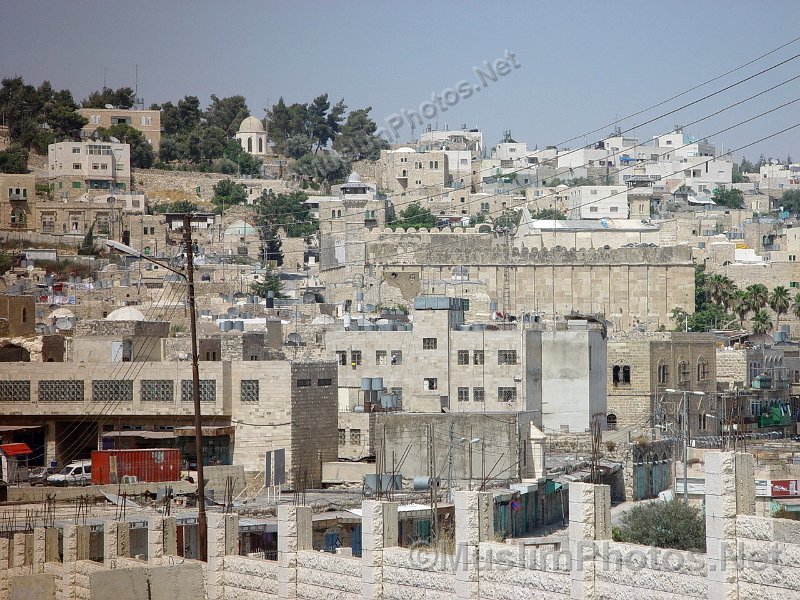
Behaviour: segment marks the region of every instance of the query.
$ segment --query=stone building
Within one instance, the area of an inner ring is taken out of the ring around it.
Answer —
[[[81,131],[81,138],[90,139],[98,128],[108,128],[114,125],[123,124],[131,127],[141,132],[146,140],[152,147],[155,152],[159,152],[161,135],[161,110],[106,108],[79,108],[78,112],[89,121]]]
[[[76,197],[93,190],[122,191],[130,189],[131,179],[130,148],[128,144],[105,142],[62,142],[48,145],[48,179],[51,193],[59,197]]]
[[[704,396],[689,396],[689,431],[691,436],[719,435],[718,423],[714,416],[716,409],[716,339],[712,334],[672,332],[654,332],[634,337],[617,337],[608,341],[607,378],[608,399],[607,404],[607,422],[609,429],[646,431],[656,427],[679,433],[682,426],[682,393],[670,393],[665,390],[704,392]]]
[[[411,412],[500,412],[533,411],[537,426],[551,430],[584,431],[590,427],[593,414],[605,414],[605,340],[600,325],[582,320],[572,320],[552,325],[496,322],[467,324],[464,320],[464,302],[459,298],[424,296],[416,299],[408,321],[388,321],[375,325],[353,319],[341,330],[327,331],[325,339],[327,356],[336,358],[339,368],[340,399],[346,411],[366,404],[362,386],[364,378],[380,378],[380,386],[398,407]]]
[[[513,315],[532,313],[548,316],[571,314],[603,314],[616,331],[641,323],[652,329],[671,324],[670,315],[674,308],[681,307],[690,313],[694,311],[695,270],[690,248],[685,246],[578,249],[566,247],[512,249],[510,238],[498,233],[480,233],[474,229],[451,231],[365,231],[361,227],[348,242],[347,248],[354,251],[345,265],[322,254],[320,276],[328,286],[329,301],[353,300],[355,292],[362,291],[366,302],[374,304],[407,304],[417,295],[431,293],[431,282],[446,280],[458,269],[467,274],[466,279],[485,283],[491,303]]]
[[[382,150],[378,168],[378,187],[396,195],[419,198],[429,195],[441,194],[443,188],[449,186],[451,179],[449,170],[447,154],[443,151],[429,151],[419,152],[409,147],[403,147],[395,150]]]
[[[14,338],[17,337],[26,337],[35,335],[35,300],[33,296],[13,295],[4,294],[0,296],[0,337]]]
[[[0,413],[4,424],[36,431],[26,439],[33,449],[32,464],[46,464],[54,460],[62,464],[74,458],[86,458],[93,449],[113,447],[123,439],[127,447],[178,447],[189,464],[196,459],[193,440],[192,368],[187,354],[173,353],[163,360],[170,323],[144,321],[136,310],[124,307],[104,321],[80,321],[62,368],[54,368],[54,363],[6,363],[0,374]],[[241,464],[248,474],[263,471],[266,450],[285,448],[287,480],[302,477],[310,487],[320,483],[322,462],[337,459],[337,374],[334,362],[317,360],[287,360],[278,352],[260,350],[266,341],[238,334],[230,341],[217,338],[218,358],[212,356],[215,346],[213,337],[205,340],[200,371],[204,440],[204,460],[209,464]]]
[[[35,223],[33,207],[36,195],[35,174],[0,174],[0,229],[20,231],[30,230],[35,227]]]
[[[267,132],[262,121],[257,118],[252,116],[247,116],[241,123],[235,137],[245,152],[254,156],[263,158],[268,155],[272,154]]]

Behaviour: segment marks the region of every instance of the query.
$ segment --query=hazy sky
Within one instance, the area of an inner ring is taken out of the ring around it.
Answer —
[[[594,141],[614,122],[756,58],[800,35],[800,1],[699,1],[533,2],[384,2],[233,1],[223,2],[138,0],[134,2],[4,0],[0,28],[0,75],[19,75],[36,84],[47,78],[56,88],[70,88],[78,101],[102,86],[105,69],[109,87],[132,86],[137,63],[139,92],[147,104],[197,95],[205,106],[210,96],[244,95],[253,114],[262,118],[265,108],[283,95],[287,102],[306,101],[323,91],[333,99],[344,98],[350,108],[370,106],[379,125],[393,114],[412,109],[461,81],[478,83],[473,69],[513,51],[519,67],[433,117],[431,125],[481,127],[490,146],[509,128],[514,138],[540,147],[555,144],[573,147],[583,145],[584,134],[600,127],[603,132],[587,135],[586,143]],[[641,123],[800,53],[800,40],[750,66],[661,107],[619,123],[621,129],[636,128],[640,140],[690,122],[800,74],[800,58],[694,106],[642,127]],[[800,96],[800,79],[686,130],[702,138]],[[710,139],[729,150],[750,143],[800,121],[800,102]],[[739,152],[754,160],[761,154],[800,161],[800,128]],[[398,132],[401,142],[412,136],[406,125]]]

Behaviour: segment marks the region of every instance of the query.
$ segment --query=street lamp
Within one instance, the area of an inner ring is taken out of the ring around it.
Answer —
[[[682,406],[683,418],[682,428],[683,448],[682,458],[683,466],[683,488],[684,504],[688,505],[688,490],[687,483],[688,475],[687,471],[688,449],[689,425],[688,395],[705,396],[705,392],[700,391],[678,390],[672,389],[665,389],[665,392],[671,394],[683,394]]]
[[[183,240],[185,245],[186,261],[186,271],[181,271],[143,254],[138,250],[114,240],[105,240],[106,245],[122,253],[148,261],[182,277],[187,282],[187,299],[189,307],[192,360],[192,382],[195,432],[195,445],[197,469],[198,520],[198,534],[200,557],[203,561],[207,561],[207,523],[205,505],[205,487],[203,469],[203,447],[202,418],[200,398],[199,371],[199,365],[196,324],[196,311],[194,285],[193,246],[191,235],[190,215],[185,213],[183,225]]]

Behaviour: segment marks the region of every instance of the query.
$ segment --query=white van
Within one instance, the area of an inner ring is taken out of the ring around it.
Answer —
[[[55,486],[70,486],[87,485],[91,484],[91,460],[83,460],[70,463],[57,473],[50,475],[47,479],[47,484]]]

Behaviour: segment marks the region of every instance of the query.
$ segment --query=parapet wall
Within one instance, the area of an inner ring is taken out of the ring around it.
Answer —
[[[42,589],[41,600],[95,599],[140,600],[155,598],[225,600],[254,600],[268,596],[289,599],[321,600],[331,598],[401,600],[421,599],[484,600],[569,598],[575,600],[622,600],[646,598],[659,600],[760,598],[784,600],[800,596],[800,522],[754,516],[753,455],[715,452],[706,454],[706,552],[687,552],[611,541],[610,489],[603,485],[570,483],[568,545],[544,547],[494,542],[492,493],[456,491],[454,545],[438,552],[425,547],[399,548],[398,504],[371,500],[362,503],[362,557],[318,552],[312,548],[312,514],[309,506],[280,505],[278,511],[278,562],[237,556],[238,516],[209,513],[209,551],[206,565],[177,556],[174,517],[151,517],[148,528],[146,560],[131,560],[127,522],[105,523],[103,563],[88,561],[89,526],[64,525],[63,562],[59,557],[59,538],[54,529],[40,529],[0,539],[0,600],[9,600],[14,589]],[[124,580],[132,583],[115,590]]]

